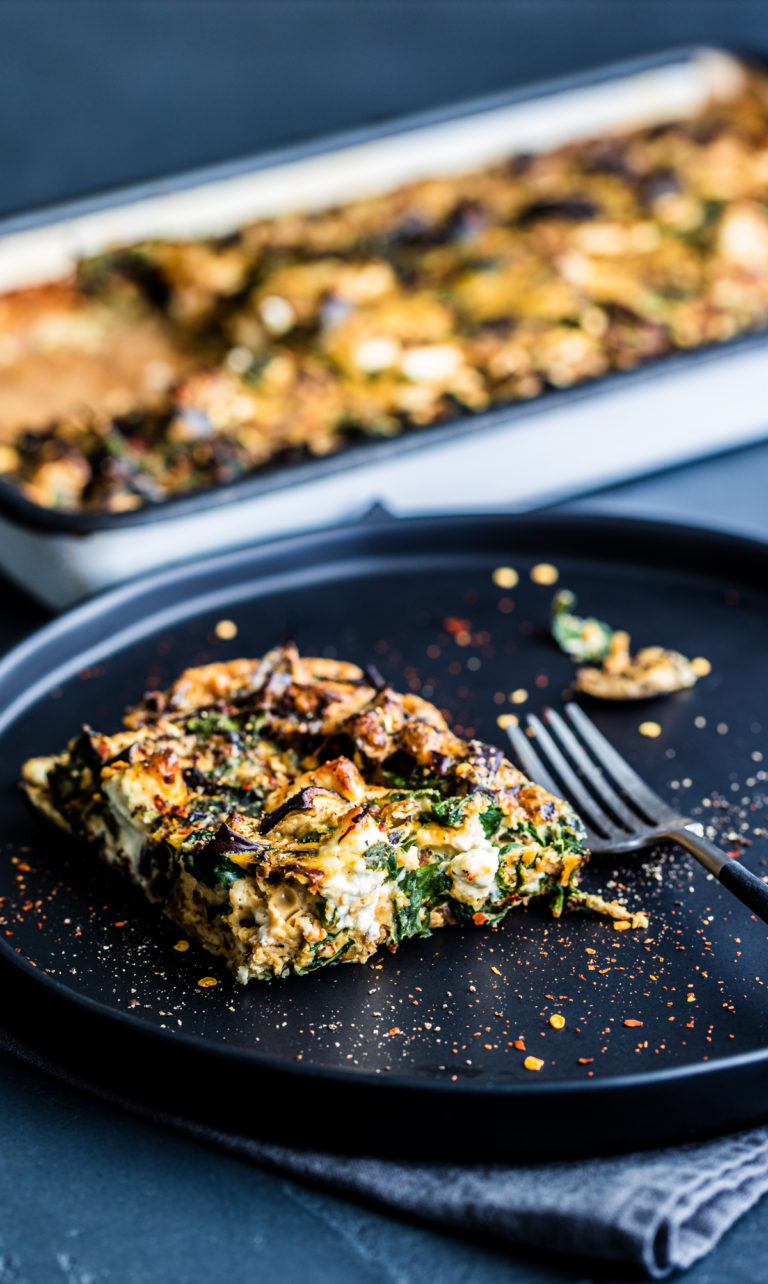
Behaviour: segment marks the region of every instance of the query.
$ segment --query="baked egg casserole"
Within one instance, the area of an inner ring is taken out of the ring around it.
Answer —
[[[132,879],[192,937],[225,961],[240,982],[307,972],[337,962],[364,962],[380,947],[392,948],[447,924],[497,925],[512,908],[545,896],[555,915],[579,905],[606,913],[627,925],[646,926],[645,916],[578,890],[578,875],[587,858],[582,823],[571,807],[529,780],[491,745],[455,736],[440,711],[418,695],[393,692],[377,672],[334,660],[303,657],[288,643],[258,660],[238,660],[189,669],[165,692],[152,692],[126,716],[124,729],[110,736],[85,727],[62,754],[30,759],[23,768],[23,786],[36,809]]]
[[[735,94],[713,99],[691,117],[596,137],[537,154],[512,155],[475,172],[430,178],[336,207],[254,221],[218,238],[150,241],[116,246],[79,264],[71,279],[0,296],[0,474],[37,505],[61,510],[123,512],[236,480],[257,471],[334,453],[366,439],[390,437],[575,385],[763,328],[768,324],[768,80],[745,71]]]

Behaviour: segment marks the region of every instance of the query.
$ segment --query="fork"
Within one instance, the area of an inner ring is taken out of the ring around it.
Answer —
[[[768,923],[768,888],[763,881],[701,834],[700,828],[654,793],[596,727],[578,704],[566,703],[564,717],[551,708],[544,710],[543,717],[527,714],[528,732],[516,723],[506,728],[516,756],[526,774],[550,793],[568,798],[584,820],[591,852],[618,855],[643,850],[664,842],[681,845],[759,918]]]

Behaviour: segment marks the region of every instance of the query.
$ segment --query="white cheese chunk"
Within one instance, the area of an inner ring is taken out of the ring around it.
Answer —
[[[285,333],[292,328],[296,320],[295,310],[289,301],[280,296],[274,295],[264,297],[261,301],[258,308],[262,321],[271,334],[279,335]]]
[[[380,925],[376,910],[385,897],[385,871],[368,867],[360,858],[347,862],[322,883],[322,892],[332,916],[334,925],[340,928],[347,928],[359,933],[368,941],[378,936]]]
[[[451,881],[451,890],[455,899],[478,909],[493,893],[499,862],[499,852],[486,836],[478,816],[474,815],[451,837],[451,847],[459,852],[447,864],[446,869]]]
[[[448,344],[413,347],[404,353],[401,363],[401,368],[406,377],[416,382],[441,382],[450,378],[457,373],[462,364],[462,355],[459,349]]]
[[[365,340],[358,344],[354,352],[354,359],[357,366],[366,373],[374,373],[390,367],[396,363],[400,353],[400,347],[396,340],[386,337],[373,337]]]

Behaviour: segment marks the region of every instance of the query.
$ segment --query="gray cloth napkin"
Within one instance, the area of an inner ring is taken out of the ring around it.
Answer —
[[[758,1129],[711,1141],[617,1157],[553,1163],[491,1164],[409,1163],[365,1157],[349,1157],[266,1144],[237,1133],[212,1129],[185,1117],[156,1111],[62,1068],[9,1031],[0,1029],[0,1051],[112,1104],[295,1178],[309,1181],[454,1229],[481,1233],[526,1246],[618,1261],[638,1267],[656,1279],[690,1266],[715,1246],[723,1234],[768,1190],[768,1129]]]

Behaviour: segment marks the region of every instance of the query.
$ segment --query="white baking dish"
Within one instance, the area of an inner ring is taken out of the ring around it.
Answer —
[[[705,351],[667,358],[640,371],[621,374],[387,440],[360,443],[330,457],[277,467],[238,482],[126,514],[64,514],[33,506],[6,484],[0,484],[0,567],[50,606],[62,607],[97,590],[166,563],[363,513],[378,499],[397,514],[526,507],[762,437],[768,424],[768,342],[754,335]],[[223,234],[250,219],[294,209],[320,208],[431,175],[465,171],[514,153],[546,149],[581,137],[695,113],[710,95],[735,92],[743,74],[741,62],[724,51],[694,48],[608,68],[595,74],[475,102],[309,145],[9,220],[0,225],[0,291],[53,280],[68,272],[77,257],[143,238]]]

